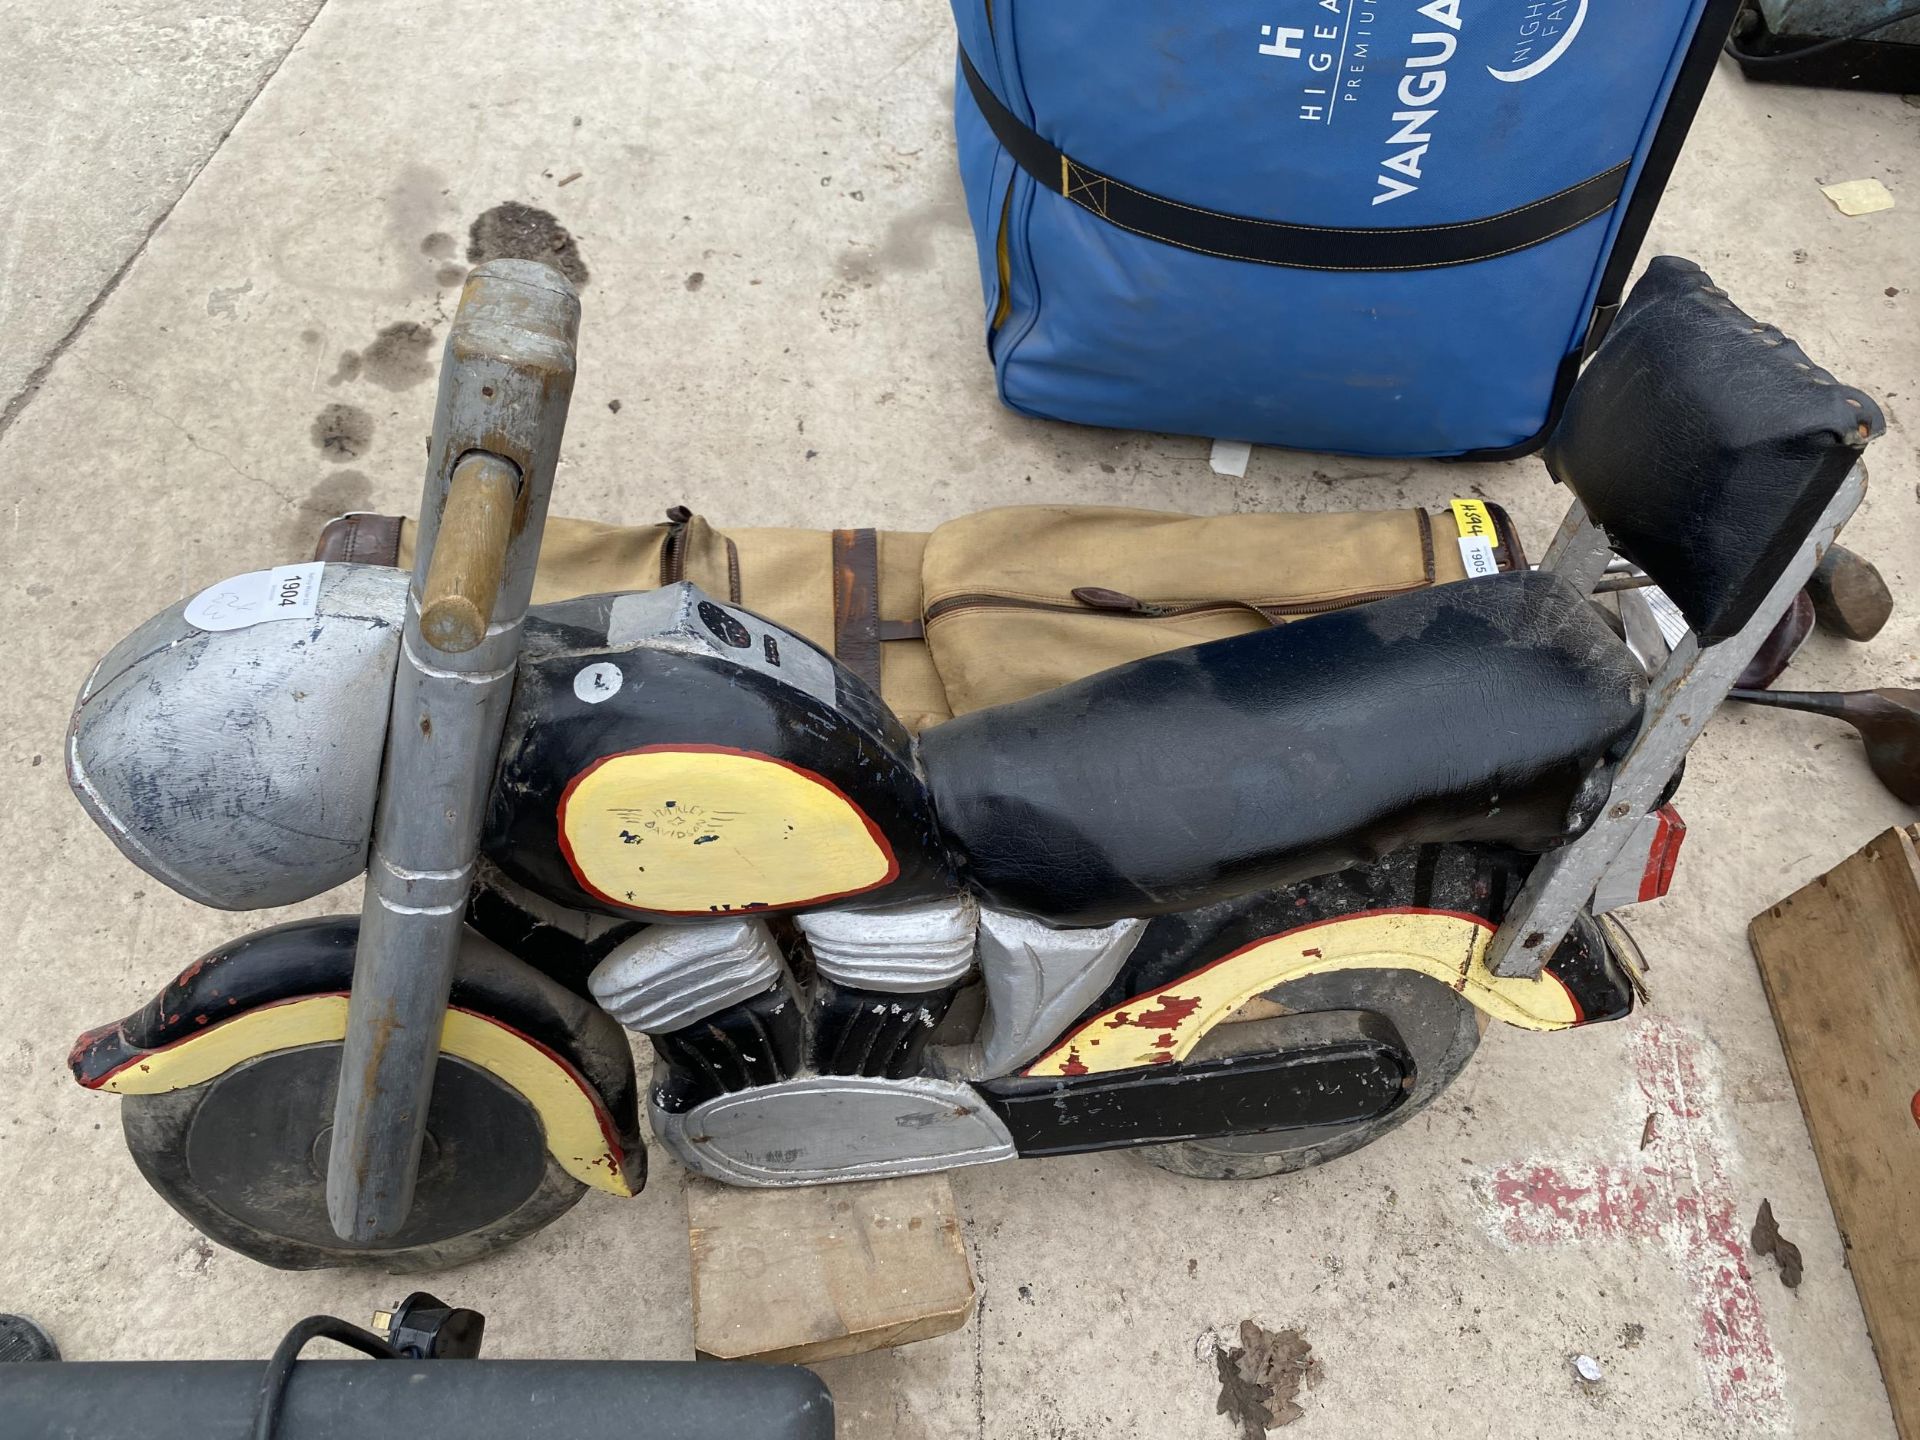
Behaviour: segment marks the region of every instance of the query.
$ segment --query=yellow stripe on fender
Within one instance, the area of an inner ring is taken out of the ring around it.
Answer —
[[[1545,971],[1536,979],[1507,979],[1491,974],[1484,959],[1494,927],[1490,921],[1466,913],[1424,909],[1372,911],[1299,927],[1254,942],[1162,988],[1134,998],[1084,1023],[1024,1072],[1034,1076],[1067,1076],[1112,1071],[1185,1059],[1205,1034],[1251,999],[1283,983],[1313,975],[1355,969],[1408,969],[1448,984],[1492,1017],[1528,1029],[1555,1030],[1578,1024],[1584,1017],[1563,983]]]
[[[564,1170],[582,1183],[622,1197],[635,1193],[625,1181],[604,1110],[585,1082],[562,1059],[514,1029],[470,1010],[448,1009],[442,1032],[441,1050],[487,1071],[524,1097],[540,1117],[550,1152]],[[345,1034],[349,999],[343,994],[322,994],[297,998],[251,1010],[170,1045],[149,1052],[110,1075],[95,1088],[122,1094],[158,1094],[199,1085],[256,1056],[303,1046],[341,1041]]]

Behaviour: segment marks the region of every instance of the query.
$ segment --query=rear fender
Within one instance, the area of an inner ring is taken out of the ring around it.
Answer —
[[[1342,971],[1398,969],[1416,972],[1452,988],[1486,1016],[1522,1028],[1549,1032],[1621,1017],[1633,1009],[1633,985],[1604,935],[1589,918],[1578,924],[1536,978],[1512,979],[1493,975],[1485,959],[1502,910],[1525,876],[1493,852],[1475,847],[1434,846],[1398,852],[1378,862],[1281,889],[1153,920],[1115,983],[1023,1074],[1063,1077],[1185,1060],[1216,1025],[1249,1017],[1254,1001],[1288,982]]]

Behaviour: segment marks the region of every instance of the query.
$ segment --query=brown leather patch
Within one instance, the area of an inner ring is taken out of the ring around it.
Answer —
[[[879,614],[879,552],[877,531],[872,529],[834,530],[832,540],[834,567],[834,649],[839,661],[878,691],[881,683],[881,626]]]
[[[391,567],[397,565],[403,517],[360,512],[343,515],[327,523],[319,533],[313,557],[316,561],[365,564]]]
[[[1486,501],[1485,505],[1493,522],[1498,542],[1494,550],[1496,564],[1502,571],[1526,569],[1529,563],[1517,529],[1507,512],[1497,503]]]

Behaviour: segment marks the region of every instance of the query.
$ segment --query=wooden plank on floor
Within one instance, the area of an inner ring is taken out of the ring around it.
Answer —
[[[949,1180],[938,1174],[874,1182],[786,1189],[741,1189],[693,1179],[688,1194],[696,1351],[705,1357],[785,1363],[809,1363],[929,1338],[960,1328],[971,1310],[975,1289]]]
[[[1920,998],[1920,827],[1887,830],[1843,863],[1753,919],[1749,932],[1903,1440],[1920,1440],[1920,1223]]]

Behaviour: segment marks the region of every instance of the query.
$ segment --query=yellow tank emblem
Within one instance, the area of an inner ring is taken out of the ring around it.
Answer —
[[[878,888],[898,876],[898,863],[883,835],[851,799],[824,777],[765,755],[717,746],[654,746],[603,757],[571,780],[558,806],[560,844],[574,876],[590,893],[617,906],[666,914],[718,914],[815,904]]]

